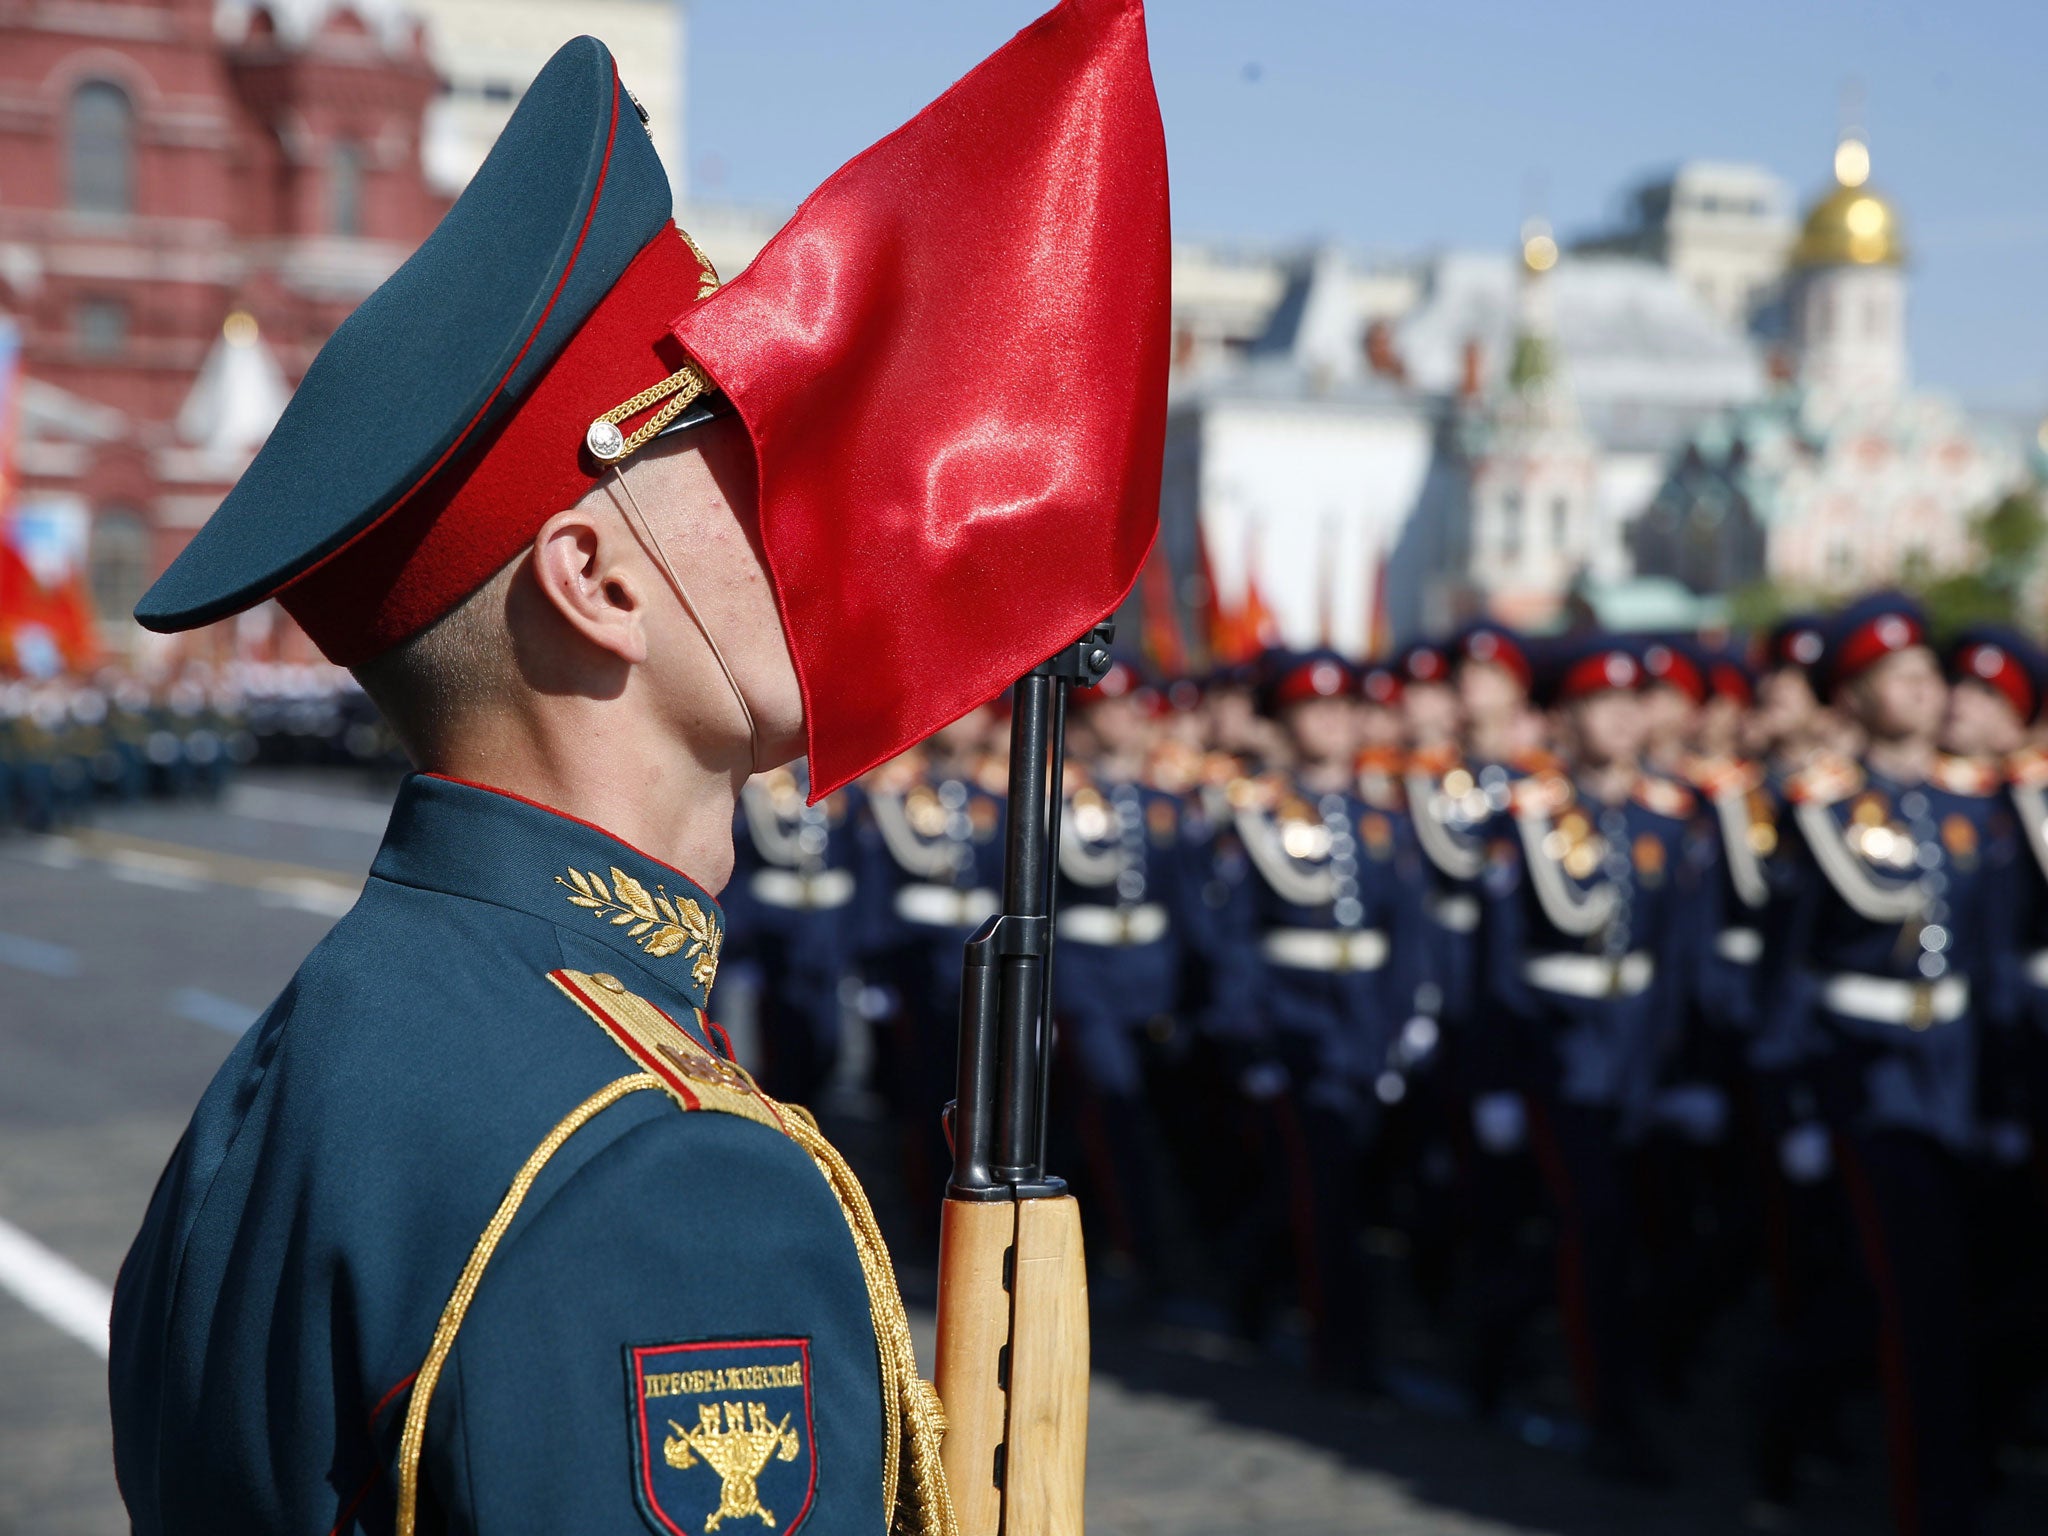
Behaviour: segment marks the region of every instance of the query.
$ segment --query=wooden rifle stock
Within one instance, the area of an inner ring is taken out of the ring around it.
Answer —
[[[1071,1195],[1018,1201],[946,1200],[942,1213],[936,1385],[948,1417],[942,1456],[962,1536],[1080,1536],[1083,1526],[1089,1363],[1087,1288],[1078,1203]]]
[[[1044,1168],[1045,1125],[1050,1068],[1055,853],[1059,831],[1064,711],[1068,687],[1095,683],[1109,666],[1110,626],[1102,625],[1015,685],[1004,906],[968,944],[961,996],[959,1087],[953,1115],[955,1170],[942,1211],[936,1385],[948,1417],[942,1457],[961,1536],[1078,1536],[1083,1531],[1089,1335],[1086,1275],[1078,1204]]]

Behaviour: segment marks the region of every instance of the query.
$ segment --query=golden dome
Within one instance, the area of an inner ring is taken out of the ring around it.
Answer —
[[[1790,258],[1793,266],[1805,268],[1839,265],[1903,265],[1906,255],[1897,212],[1890,202],[1867,187],[1869,156],[1867,148],[1859,139],[1847,138],[1838,147],[1835,158],[1836,186],[1810,208]]]

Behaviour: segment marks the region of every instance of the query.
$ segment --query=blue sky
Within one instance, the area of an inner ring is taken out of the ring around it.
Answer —
[[[1953,0],[1943,5],[1812,0],[1598,0],[1152,0],[1151,40],[1172,168],[1176,231],[1184,236],[1273,243],[1331,235],[1366,251],[1511,244],[1519,219],[1538,205],[1566,236],[1603,222],[1631,181],[1688,156],[1760,161],[1787,178],[1803,200],[1824,187],[1847,83],[1860,88],[1876,187],[1899,204],[1914,253],[1911,329],[1918,380],[1980,406],[2048,411],[2048,109],[2040,68],[2048,53],[2048,0]],[[690,0],[689,160],[697,196],[791,205],[840,163],[900,122],[1051,2],[1045,0]]]

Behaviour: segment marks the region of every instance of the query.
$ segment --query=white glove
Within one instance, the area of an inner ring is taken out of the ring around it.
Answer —
[[[1815,1185],[1828,1177],[1834,1166],[1831,1140],[1825,1127],[1815,1122],[1806,1122],[1790,1128],[1781,1136],[1778,1149],[1780,1165],[1787,1178],[1799,1185]]]
[[[1249,1099],[1256,1103],[1268,1103],[1285,1093],[1289,1087],[1290,1079],[1286,1068],[1277,1061],[1263,1061],[1254,1064],[1243,1071],[1239,1079],[1239,1090]]]
[[[1519,1150],[1525,1144],[1527,1133],[1527,1111],[1522,1095],[1509,1090],[1483,1094],[1474,1101],[1472,1112],[1474,1133],[1481,1147],[1492,1155],[1505,1155]]]

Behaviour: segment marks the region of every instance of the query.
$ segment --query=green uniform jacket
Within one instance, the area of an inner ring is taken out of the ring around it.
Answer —
[[[138,1534],[385,1532],[394,1522],[397,1446],[411,1388],[458,1278],[521,1165],[577,1105],[637,1066],[548,976],[559,969],[605,975],[656,1005],[698,1040],[724,919],[689,878],[590,826],[511,796],[426,775],[405,784],[361,900],[320,945],[214,1078],[163,1176],[116,1287],[110,1372],[117,1476]],[[686,1113],[664,1092],[636,1092],[601,1110],[546,1163],[494,1253],[432,1398],[421,1471],[420,1529],[568,1536],[646,1528],[676,1536],[716,1530],[881,1532],[885,1417],[870,1295],[846,1217],[812,1157],[774,1128],[729,1114]]]

